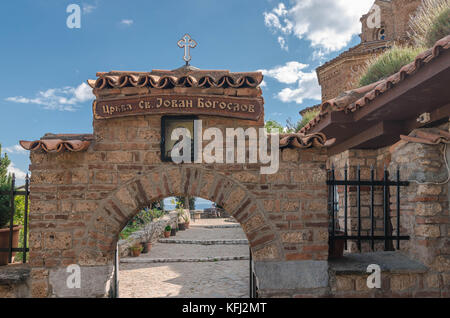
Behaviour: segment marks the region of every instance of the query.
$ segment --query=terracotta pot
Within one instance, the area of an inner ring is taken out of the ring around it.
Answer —
[[[4,228],[0,229],[0,248],[9,248],[9,230],[10,232],[9,226],[8,228]],[[12,247],[14,248],[18,248],[19,237],[19,233],[22,226],[17,226],[17,225],[13,227],[13,243]],[[0,266],[7,265],[8,263],[8,252],[0,252]],[[12,260],[14,263],[14,257],[16,253],[12,253],[12,257],[13,256]]]
[[[190,222],[186,222],[185,224],[185,228],[188,229],[190,228]]]
[[[142,243],[143,248],[142,253],[145,254],[149,253],[150,252],[152,247],[152,243],[148,242],[144,243]]]
[[[345,241],[343,240],[334,240],[334,244],[331,244],[331,239],[329,242],[329,259],[334,259],[343,257],[344,249],[345,245]],[[345,233],[341,231],[336,231],[335,234],[335,236],[341,236],[345,235]]]
[[[165,231],[164,233],[164,237],[167,238],[169,238],[171,235],[171,231]]]
[[[133,249],[132,247],[131,252],[132,257],[139,257],[141,253],[141,249]]]
[[[179,230],[181,231],[185,231],[186,229],[185,223],[180,223],[179,226]]]

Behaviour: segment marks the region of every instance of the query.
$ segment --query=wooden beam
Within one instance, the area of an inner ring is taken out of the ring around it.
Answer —
[[[434,110],[430,113],[431,120],[428,122],[423,124],[418,122],[417,123],[417,118],[409,120],[405,123],[405,129],[409,132],[417,128],[423,127],[446,118],[450,117],[450,103]]]
[[[384,122],[379,122],[371,127],[354,136],[349,138],[344,141],[339,143],[332,146],[328,149],[328,154],[332,155],[340,153],[349,149],[356,148],[360,145],[369,141],[376,138],[380,137],[384,135],[401,134],[404,128],[401,122],[383,121]]]
[[[338,111],[340,112],[332,112],[327,114],[321,121],[317,126],[313,127],[310,133],[320,132],[322,131],[331,125],[335,124],[339,125],[340,124],[344,124],[353,123],[354,121],[352,112],[347,114],[342,111]]]

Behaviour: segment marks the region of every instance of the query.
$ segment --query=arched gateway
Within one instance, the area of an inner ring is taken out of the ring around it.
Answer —
[[[231,73],[227,71],[202,71],[188,66],[174,71],[130,72],[99,73],[97,81],[89,81],[97,98],[93,106],[93,135],[47,135],[35,142],[21,142],[25,148],[31,150],[31,201],[30,232],[31,293],[33,297],[63,297],[72,296],[103,297],[109,295],[113,270],[115,245],[120,232],[127,222],[143,207],[154,201],[170,196],[179,195],[201,197],[219,203],[240,222],[248,238],[255,262],[261,296],[309,295],[322,292],[327,286],[328,229],[325,138],[319,134],[310,136],[284,135],[280,137],[280,146],[278,170],[271,174],[262,174],[260,169],[269,163],[250,163],[252,148],[247,146],[255,139],[252,135],[242,145],[230,147],[225,139],[231,128],[239,135],[237,128],[261,128],[264,124],[264,109],[261,89],[262,73]],[[194,145],[200,133],[205,141],[197,142],[192,155],[194,162],[177,164],[167,158],[168,151],[179,141],[191,141]],[[69,288],[66,282],[69,275],[67,268],[71,263],[81,266],[81,288]],[[195,119],[193,136],[170,140],[172,129],[191,127]],[[234,153],[239,154],[244,146],[245,163],[237,163]],[[207,144],[214,139],[217,143],[214,152]],[[267,136],[262,146],[267,149]],[[224,163],[220,163],[222,150]],[[203,157],[198,158],[203,148]]]

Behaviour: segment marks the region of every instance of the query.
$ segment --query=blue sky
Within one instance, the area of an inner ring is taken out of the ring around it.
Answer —
[[[304,108],[319,103],[320,91],[314,69],[327,60],[359,42],[360,16],[369,11],[374,0],[289,0],[285,1],[265,0],[174,0],[170,1],[142,0],[127,1],[109,0],[64,1],[60,0],[19,0],[0,3],[0,86],[0,142],[14,164],[9,168],[22,178],[29,166],[28,153],[19,149],[18,140],[37,140],[46,133],[92,133],[91,92],[85,83],[87,79],[95,79],[95,72],[113,70],[148,71],[155,69],[174,69],[182,65],[183,50],[175,44],[185,33],[189,33],[199,44],[192,52],[193,58],[191,64],[202,69],[227,69],[231,71],[262,71],[265,75],[263,90],[266,119],[274,119],[284,123],[289,118],[296,122],[300,117],[298,112]],[[66,24],[67,16],[66,9],[69,4],[78,4],[81,9],[81,29],[69,29]]]

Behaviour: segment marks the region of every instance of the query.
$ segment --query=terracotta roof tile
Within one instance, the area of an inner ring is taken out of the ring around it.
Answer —
[[[397,85],[408,77],[414,75],[418,70],[431,61],[437,58],[442,52],[450,49],[450,35],[436,42],[432,48],[423,52],[417,56],[413,62],[402,67],[400,71],[383,80],[363,87],[344,92],[336,98],[323,102],[320,107],[320,114],[310,121],[305,127],[300,130],[300,133],[308,133],[313,127],[317,126],[326,115],[331,112],[342,111],[346,113],[354,112],[363,107],[365,107],[379,96],[385,93]]]
[[[259,86],[263,79],[262,73],[258,72],[234,73],[222,70],[209,70],[209,71],[193,69],[170,70],[154,70],[151,72],[133,72],[113,71],[106,73],[97,73],[98,80],[88,80],[88,84],[93,88],[100,89],[134,87],[144,87],[164,89],[168,89],[176,87],[213,88],[255,88]]]
[[[401,135],[401,140],[408,142],[415,143],[419,143],[432,145],[443,144],[450,144],[450,133],[447,131],[435,128],[424,130],[416,130],[412,132],[409,136]]]
[[[21,140],[20,145],[25,149],[31,151],[44,151],[48,153],[68,151],[73,152],[79,152],[87,150],[89,147],[93,138],[92,135],[74,135],[68,134],[56,135],[48,134],[40,140],[32,141],[25,141]],[[71,137],[80,137],[80,139],[71,139]]]
[[[313,148],[311,147],[317,148],[321,148],[331,146],[335,141],[335,139],[327,140],[326,136],[322,133],[318,133],[307,135],[302,134],[298,133],[291,133],[289,134],[280,134],[280,148],[296,148],[300,149]]]

